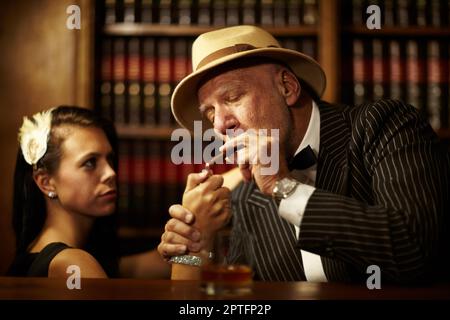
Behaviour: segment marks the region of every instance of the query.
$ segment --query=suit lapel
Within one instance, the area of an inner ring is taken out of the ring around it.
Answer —
[[[350,140],[350,128],[344,116],[345,112],[338,106],[320,103],[319,107],[321,119],[320,136],[320,144],[316,182],[315,187],[321,189],[337,194],[345,195],[348,191],[348,178],[349,174],[348,157],[348,147]],[[325,274],[329,280],[337,280],[346,281],[350,279],[347,270],[346,265],[340,261],[328,258],[322,256],[321,259]]]
[[[316,188],[323,189],[338,194],[346,194],[347,190],[348,173],[348,144],[350,140],[350,130],[347,122],[344,117],[344,112],[339,107],[330,105],[322,102],[319,106],[321,120],[320,129],[320,145],[316,181]]]

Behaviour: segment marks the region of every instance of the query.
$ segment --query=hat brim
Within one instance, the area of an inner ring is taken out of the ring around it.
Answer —
[[[326,77],[324,71],[316,61],[310,57],[299,52],[293,50],[281,48],[262,48],[245,51],[225,56],[214,61],[197,70],[186,77],[176,86],[171,99],[171,107],[173,115],[178,123],[189,130],[193,132],[194,121],[203,121],[203,130],[207,129],[212,127],[211,123],[202,117],[199,111],[197,93],[198,85],[203,76],[214,68],[227,62],[241,58],[253,56],[271,58],[279,61],[289,66],[296,75],[310,86],[315,92],[318,97],[321,97],[326,87]]]

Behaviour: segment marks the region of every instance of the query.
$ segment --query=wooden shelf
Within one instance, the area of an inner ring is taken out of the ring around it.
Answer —
[[[119,137],[124,138],[142,138],[165,139],[170,139],[171,135],[174,130],[180,127],[171,127],[167,126],[163,127],[138,126],[122,125],[116,125],[116,129]]]
[[[223,28],[223,26],[212,27],[210,26],[201,26],[191,25],[187,26],[181,25],[163,25],[139,23],[117,23],[104,26],[104,35],[121,36],[163,36],[170,37],[197,36],[205,32],[211,31],[216,29]],[[315,26],[281,27],[267,27],[261,26],[266,30],[275,36],[316,36],[318,33],[318,28]]]
[[[371,30],[363,26],[358,27],[348,27],[344,28],[344,34],[346,33],[354,35],[361,35],[378,36],[376,35],[385,36],[427,36],[446,37],[450,37],[450,28],[444,29],[445,28],[429,27],[383,27],[380,29],[375,29]]]
[[[164,231],[162,228],[157,228],[147,227],[143,228],[131,227],[119,227],[118,232],[119,239],[120,238],[124,239],[135,238],[160,238]]]

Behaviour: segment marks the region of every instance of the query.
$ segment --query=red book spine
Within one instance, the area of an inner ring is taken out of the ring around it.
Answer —
[[[146,187],[145,182],[145,155],[146,151],[145,140],[140,139],[138,140],[134,140],[132,145],[133,147],[133,158],[132,169],[130,175],[132,178],[132,190],[129,199],[129,203],[130,213],[132,216],[133,225],[138,227],[143,226],[146,219],[147,212],[146,211],[147,208],[146,203],[145,191]]]
[[[171,65],[172,61],[170,56],[171,50],[170,39],[160,39],[158,42],[158,69],[157,80],[158,84],[157,86],[158,90],[159,124],[168,127],[171,123],[171,118],[172,116],[170,106],[170,98],[172,89],[171,86]]]
[[[125,40],[121,38],[114,40],[114,57],[113,66],[114,88],[113,87],[114,95],[114,120],[116,124],[121,124],[125,123],[125,88],[126,66],[125,44]]]
[[[407,43],[406,78],[406,82],[407,102],[423,112],[424,110],[424,102],[423,91],[422,87],[424,82],[424,70],[423,61],[420,59],[418,42],[414,40],[408,40]]]
[[[142,92],[143,118],[143,123],[146,125],[156,125],[156,88],[155,83],[156,77],[156,73],[155,44],[155,40],[151,38],[147,38],[143,40],[142,61],[142,81],[141,85],[143,88]]]
[[[140,43],[138,38],[133,38],[129,40],[128,49],[128,57],[127,62],[128,66],[127,70],[128,88],[127,96],[128,100],[128,121],[130,125],[138,125],[141,123],[140,110],[140,92],[141,88],[140,83],[141,74],[140,61]]]
[[[373,57],[372,61],[373,69],[373,98],[376,100],[382,99],[385,95],[384,84],[384,78],[385,74],[384,70],[383,51],[383,45],[382,40],[376,39],[372,41]]]
[[[147,156],[145,163],[145,172],[147,189],[146,187],[146,196],[148,200],[147,212],[147,219],[151,224],[153,226],[158,226],[160,223],[160,217],[163,212],[163,205],[164,199],[162,189],[162,176],[163,172],[162,167],[161,142],[157,140],[149,141]]]
[[[123,226],[128,225],[129,219],[129,203],[128,203],[130,196],[130,166],[130,154],[129,150],[130,144],[129,140],[120,140],[118,149],[119,156],[118,179],[118,204],[119,224]]]
[[[434,130],[441,129],[446,121],[442,121],[445,115],[444,110],[445,79],[444,75],[446,68],[444,61],[441,56],[441,48],[439,42],[434,40],[428,42],[427,47],[427,105],[429,121]]]
[[[353,42],[353,85],[354,93],[353,100],[355,105],[359,105],[363,103],[366,95],[365,81],[366,75],[365,76],[364,55],[364,46],[362,40],[356,39]]]
[[[391,40],[389,43],[389,65],[390,71],[389,75],[390,91],[390,96],[392,99],[401,100],[403,99],[403,87],[405,76],[404,61],[401,57],[400,44],[398,40]]]
[[[112,47],[112,41],[109,39],[105,39],[102,45],[101,78],[101,82],[100,93],[101,91],[100,104],[101,112],[102,116],[108,119],[113,119],[111,111],[112,99],[112,74],[113,70]]]

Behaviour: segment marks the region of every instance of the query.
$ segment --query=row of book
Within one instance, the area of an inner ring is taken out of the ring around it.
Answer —
[[[193,38],[176,37],[172,38],[154,37],[110,37],[103,39],[103,45],[101,57],[101,71],[99,87],[99,98],[102,115],[114,121],[117,125],[144,126],[172,126],[176,124],[170,109],[170,98],[177,83],[192,71],[191,60],[191,49]],[[303,52],[315,58],[317,54],[317,42],[315,37],[301,39],[299,38],[288,37],[280,39],[281,46]]]
[[[382,22],[382,26],[387,26],[408,27],[413,26],[424,27],[428,26],[435,27],[449,26],[450,22],[450,1],[446,0],[352,0],[352,10],[347,10],[348,2],[342,0],[344,19],[346,22],[356,26],[365,25],[368,18],[374,11],[367,12],[367,8],[371,5],[377,5],[380,9],[380,17]],[[346,13],[351,11],[351,19]]]
[[[107,38],[103,40],[103,48],[101,65],[100,104],[103,115],[113,120],[116,124],[147,125],[155,125],[170,126],[174,124],[174,119],[170,110],[170,99],[174,86],[184,77],[191,72],[190,51],[193,39],[179,38],[170,39],[166,38],[120,38]]]
[[[353,88],[352,93],[349,89],[343,93],[347,96],[343,99],[357,105],[366,102],[383,98],[390,98],[402,100],[416,107],[429,119],[430,123],[435,130],[449,127],[449,113],[450,105],[449,94],[450,78],[449,73],[450,57],[449,53],[450,47],[447,40],[420,40],[406,39],[402,40],[360,39],[356,38],[351,43],[352,51],[344,62],[344,68],[351,68],[352,72],[344,74],[344,88]]]
[[[200,172],[204,167],[204,163],[195,163],[192,155],[190,163],[175,164],[171,157],[172,149],[178,142],[172,141],[141,139],[121,139],[119,143],[118,197],[119,220],[121,226],[144,228],[151,226],[155,228],[162,227],[169,217],[168,208],[173,204],[181,203],[187,180],[187,176],[191,173]],[[229,170],[234,166],[225,164],[211,166],[214,173],[220,174]]]
[[[106,0],[104,4],[105,24],[122,23],[149,23],[165,25],[193,25],[216,26],[246,24],[258,24],[266,26],[307,25],[315,25],[318,20],[318,0],[312,0],[161,0],[157,1],[149,0]]]

